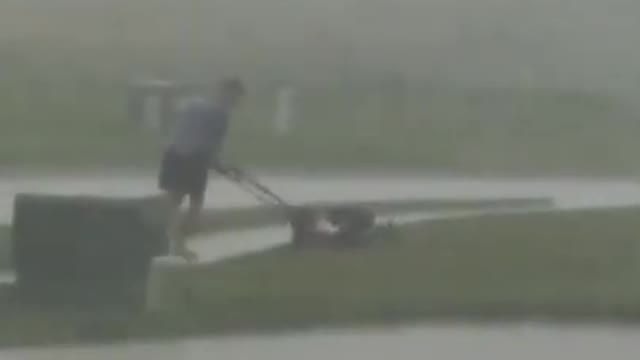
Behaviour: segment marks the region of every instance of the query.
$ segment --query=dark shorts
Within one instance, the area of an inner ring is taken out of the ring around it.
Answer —
[[[168,192],[177,193],[193,196],[203,196],[206,190],[208,179],[209,162],[207,156],[203,154],[182,154],[178,153],[172,149],[167,149],[164,154],[159,175],[158,181],[160,189]]]

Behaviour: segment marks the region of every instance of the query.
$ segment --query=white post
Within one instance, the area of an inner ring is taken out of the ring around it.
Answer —
[[[285,86],[278,91],[276,102],[276,109],[274,118],[273,129],[275,135],[280,136],[285,136],[291,133],[293,126],[294,105],[295,89],[291,86]]]
[[[146,307],[147,311],[154,312],[170,310],[184,305],[187,288],[181,278],[185,271],[189,269],[189,265],[187,261],[180,257],[174,256],[163,256],[154,258],[150,266],[149,275],[146,291]]]
[[[161,126],[161,99],[156,95],[152,96],[144,99],[143,123],[146,129],[152,131],[158,131]]]

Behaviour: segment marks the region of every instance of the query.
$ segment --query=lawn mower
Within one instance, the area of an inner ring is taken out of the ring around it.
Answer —
[[[358,246],[368,242],[368,235],[375,227],[375,214],[371,210],[364,207],[351,205],[333,205],[329,206],[313,205],[292,205],[260,182],[256,178],[241,170],[234,170],[221,174],[242,189],[253,195],[257,200],[280,211],[292,228],[292,242],[295,247]]]

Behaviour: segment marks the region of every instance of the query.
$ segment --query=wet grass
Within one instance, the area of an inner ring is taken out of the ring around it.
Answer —
[[[640,228],[634,220],[640,213],[637,209],[622,209],[609,212],[547,213],[516,215],[493,215],[464,220],[436,221],[404,227],[384,241],[362,251],[341,252],[327,251],[294,252],[286,248],[229,261],[187,274],[184,281],[189,282],[193,291],[189,309],[201,308],[201,314],[209,313],[209,323],[224,328],[293,324],[298,325],[385,321],[402,319],[414,321],[436,317],[486,318],[533,317],[567,318],[576,317],[588,318],[634,316],[640,313],[640,289],[635,280],[640,271]]]
[[[640,209],[624,209],[569,212],[544,211],[528,214],[476,216],[461,220],[441,220],[404,226],[384,233],[369,248],[346,251],[324,250],[295,251],[287,247],[185,270],[175,279],[182,289],[187,289],[183,302],[172,311],[128,317],[69,315],[11,307],[5,308],[0,329],[2,344],[135,339],[223,333],[273,331],[358,325],[385,325],[439,320],[492,321],[543,319],[554,321],[637,321],[640,317],[640,287],[636,284],[640,270],[640,228],[637,224]]]
[[[266,81],[249,77],[248,81],[254,89],[232,126],[225,156],[246,166],[367,169],[448,169],[482,173],[561,172],[605,173],[610,172],[628,173],[640,168],[637,143],[633,135],[640,131],[635,112],[607,94],[547,89],[452,89],[445,86],[434,88],[421,85],[400,91],[374,76],[364,82],[343,83],[338,81],[327,85],[302,87],[296,112],[296,125],[292,134],[284,137],[276,136],[272,129],[275,89]],[[143,130],[139,124],[126,118],[126,64],[113,65],[105,64],[106,59],[86,59],[63,54],[49,55],[17,51],[15,63],[6,65],[12,75],[0,86],[0,106],[3,110],[3,121],[0,127],[0,165],[19,168],[66,167],[154,167],[158,165],[166,135]]]
[[[274,136],[270,128],[271,106],[251,99],[234,124],[228,140],[226,157],[245,166],[278,167],[305,167],[336,169],[448,169],[482,173],[497,172],[513,173],[540,172],[626,173],[640,168],[640,163],[631,155],[637,152],[635,140],[630,134],[640,131],[631,117],[617,109],[615,104],[601,106],[594,103],[607,100],[587,94],[576,94],[584,97],[584,104],[562,103],[563,94],[542,91],[538,94],[507,97],[502,93],[489,93],[490,102],[501,103],[506,107],[519,109],[509,114],[494,115],[495,110],[469,100],[466,93],[443,94],[428,108],[413,109],[412,119],[399,120],[397,115],[408,110],[390,104],[367,123],[350,113],[360,111],[356,102],[347,110],[339,103],[351,101],[352,94],[344,91],[341,101],[324,94],[309,94],[305,102],[314,104],[300,113],[300,122],[292,135],[285,137]],[[0,150],[0,165],[26,167],[59,166],[132,166],[157,167],[165,137],[151,133],[146,133],[128,121],[118,109],[125,100],[119,95],[107,94],[101,107],[88,107],[95,99],[88,98],[80,103],[69,104],[65,109],[81,106],[84,116],[61,114],[59,120],[45,115],[45,120],[18,126],[16,131],[2,131]],[[520,109],[520,104],[526,101],[536,110]],[[599,125],[602,118],[610,119],[606,128]],[[340,89],[327,88],[326,93],[339,93]],[[332,110],[316,111],[316,107]],[[557,96],[557,102],[550,101]]]

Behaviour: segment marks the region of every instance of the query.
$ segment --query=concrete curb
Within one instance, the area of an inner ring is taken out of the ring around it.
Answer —
[[[552,208],[555,203],[552,198],[536,197],[531,198],[457,199],[396,199],[369,201],[341,202],[315,202],[300,204],[309,206],[326,207],[343,205],[365,207],[370,209],[379,215],[441,211],[468,210],[488,210],[543,209]],[[201,226],[198,233],[206,233],[237,230],[273,225],[285,224],[286,220],[278,209],[270,206],[255,206],[217,210],[207,210],[203,215]]]

